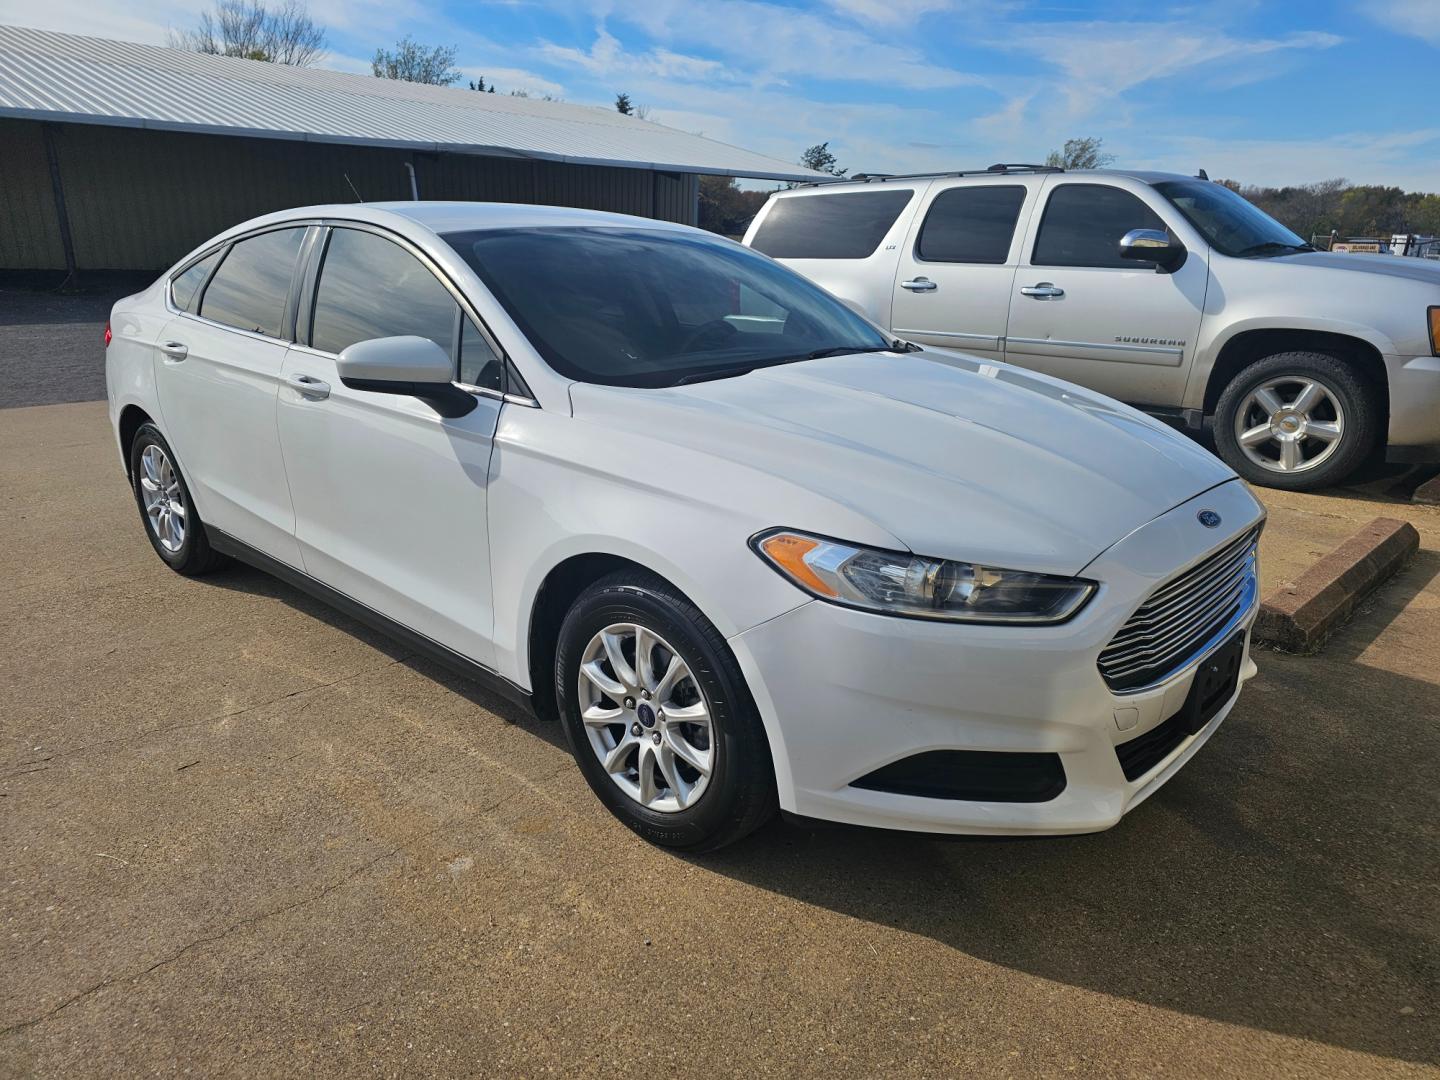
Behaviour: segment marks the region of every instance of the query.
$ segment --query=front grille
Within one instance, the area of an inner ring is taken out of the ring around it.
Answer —
[[[1258,526],[1217,550],[1197,565],[1157,588],[1116,634],[1101,653],[1098,664],[1101,675],[1112,691],[1127,692],[1154,684],[1185,665],[1250,604],[1255,596],[1257,547],[1260,530]]]

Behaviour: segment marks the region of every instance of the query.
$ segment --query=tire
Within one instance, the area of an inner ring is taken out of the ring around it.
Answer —
[[[1258,485],[1297,491],[1317,490],[1343,482],[1372,454],[1381,436],[1382,399],[1380,390],[1360,376],[1347,362],[1326,353],[1297,351],[1270,355],[1241,370],[1221,394],[1214,418],[1214,437],[1219,456],[1246,480]],[[1241,438],[1244,432],[1253,432],[1256,440],[1247,446]],[[1290,409],[1308,402],[1313,402],[1305,414]],[[1264,402],[1283,406],[1278,412]]]
[[[208,538],[174,454],[161,433],[153,424],[146,423],[139,428],[130,447],[130,469],[132,489],[147,536],[157,555],[173,570],[187,576],[197,576],[208,573],[224,565],[228,560],[211,548]],[[164,486],[168,492],[166,503],[153,514],[147,510],[147,496],[156,488],[156,478],[171,481]],[[158,460],[168,466],[168,472],[154,468]],[[178,524],[177,530],[162,524],[167,519]]]
[[[626,826],[657,846],[695,853],[712,851],[741,839],[769,819],[777,806],[773,765],[763,725],[735,660],[718,629],[688,600],[661,578],[637,570],[617,572],[591,585],[575,601],[561,625],[555,664],[556,696],[564,729],[576,761],[596,795]],[[604,647],[602,633],[612,629],[628,671],[621,683]],[[589,677],[582,683],[581,664],[593,662],[601,678],[614,683],[615,696],[609,696]],[[644,639],[653,670],[648,682],[636,663],[634,644]],[[619,715],[610,725],[587,724],[581,713],[586,708]],[[660,669],[669,670],[672,656],[689,670],[667,689]],[[623,750],[612,773],[600,759],[626,740],[633,750]],[[650,767],[650,803],[643,802],[641,767]],[[708,777],[691,766],[680,750],[710,765]],[[708,727],[678,719],[697,714],[696,706],[708,716]],[[621,691],[645,686],[645,696]],[[673,773],[664,771],[662,753]]]

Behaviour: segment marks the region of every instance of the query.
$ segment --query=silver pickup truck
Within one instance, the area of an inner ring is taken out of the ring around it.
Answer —
[[[776,192],[752,223],[743,241],[811,278],[898,337],[1015,363],[1080,384],[1197,429],[1211,416],[1220,455],[1247,480],[1300,491],[1336,484],[1384,446],[1394,460],[1440,460],[1440,263],[1393,256],[1322,253],[1220,183],[1175,174],[1100,170],[1072,172],[1033,166],[995,166],[982,172],[910,176],[875,175]]]

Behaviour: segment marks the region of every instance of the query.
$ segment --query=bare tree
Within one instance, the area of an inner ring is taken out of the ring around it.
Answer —
[[[213,12],[203,12],[198,27],[192,31],[171,31],[169,44],[173,47],[204,53],[251,59],[296,66],[310,66],[322,59],[326,50],[326,33],[310,17],[302,0],[287,0],[280,6],[268,6],[261,0],[217,0]]]
[[[416,42],[408,35],[397,43],[395,50],[377,49],[372,60],[372,73],[377,77],[443,86],[452,85],[461,78],[461,72],[453,66],[459,50],[454,46],[426,46]]]

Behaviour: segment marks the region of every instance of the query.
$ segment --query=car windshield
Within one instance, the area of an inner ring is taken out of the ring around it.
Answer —
[[[1294,233],[1231,189],[1221,184],[1202,180],[1180,180],[1154,183],[1155,189],[1173,204],[1213,247],[1224,254],[1239,257],[1276,256],[1314,249]]]
[[[444,239],[467,261],[546,361],[564,376],[586,382],[639,387],[658,387],[741,374],[755,368],[840,353],[885,350],[894,344],[861,317],[808,281],[762,255],[726,241],[679,231],[601,226],[482,230],[444,235]]]

